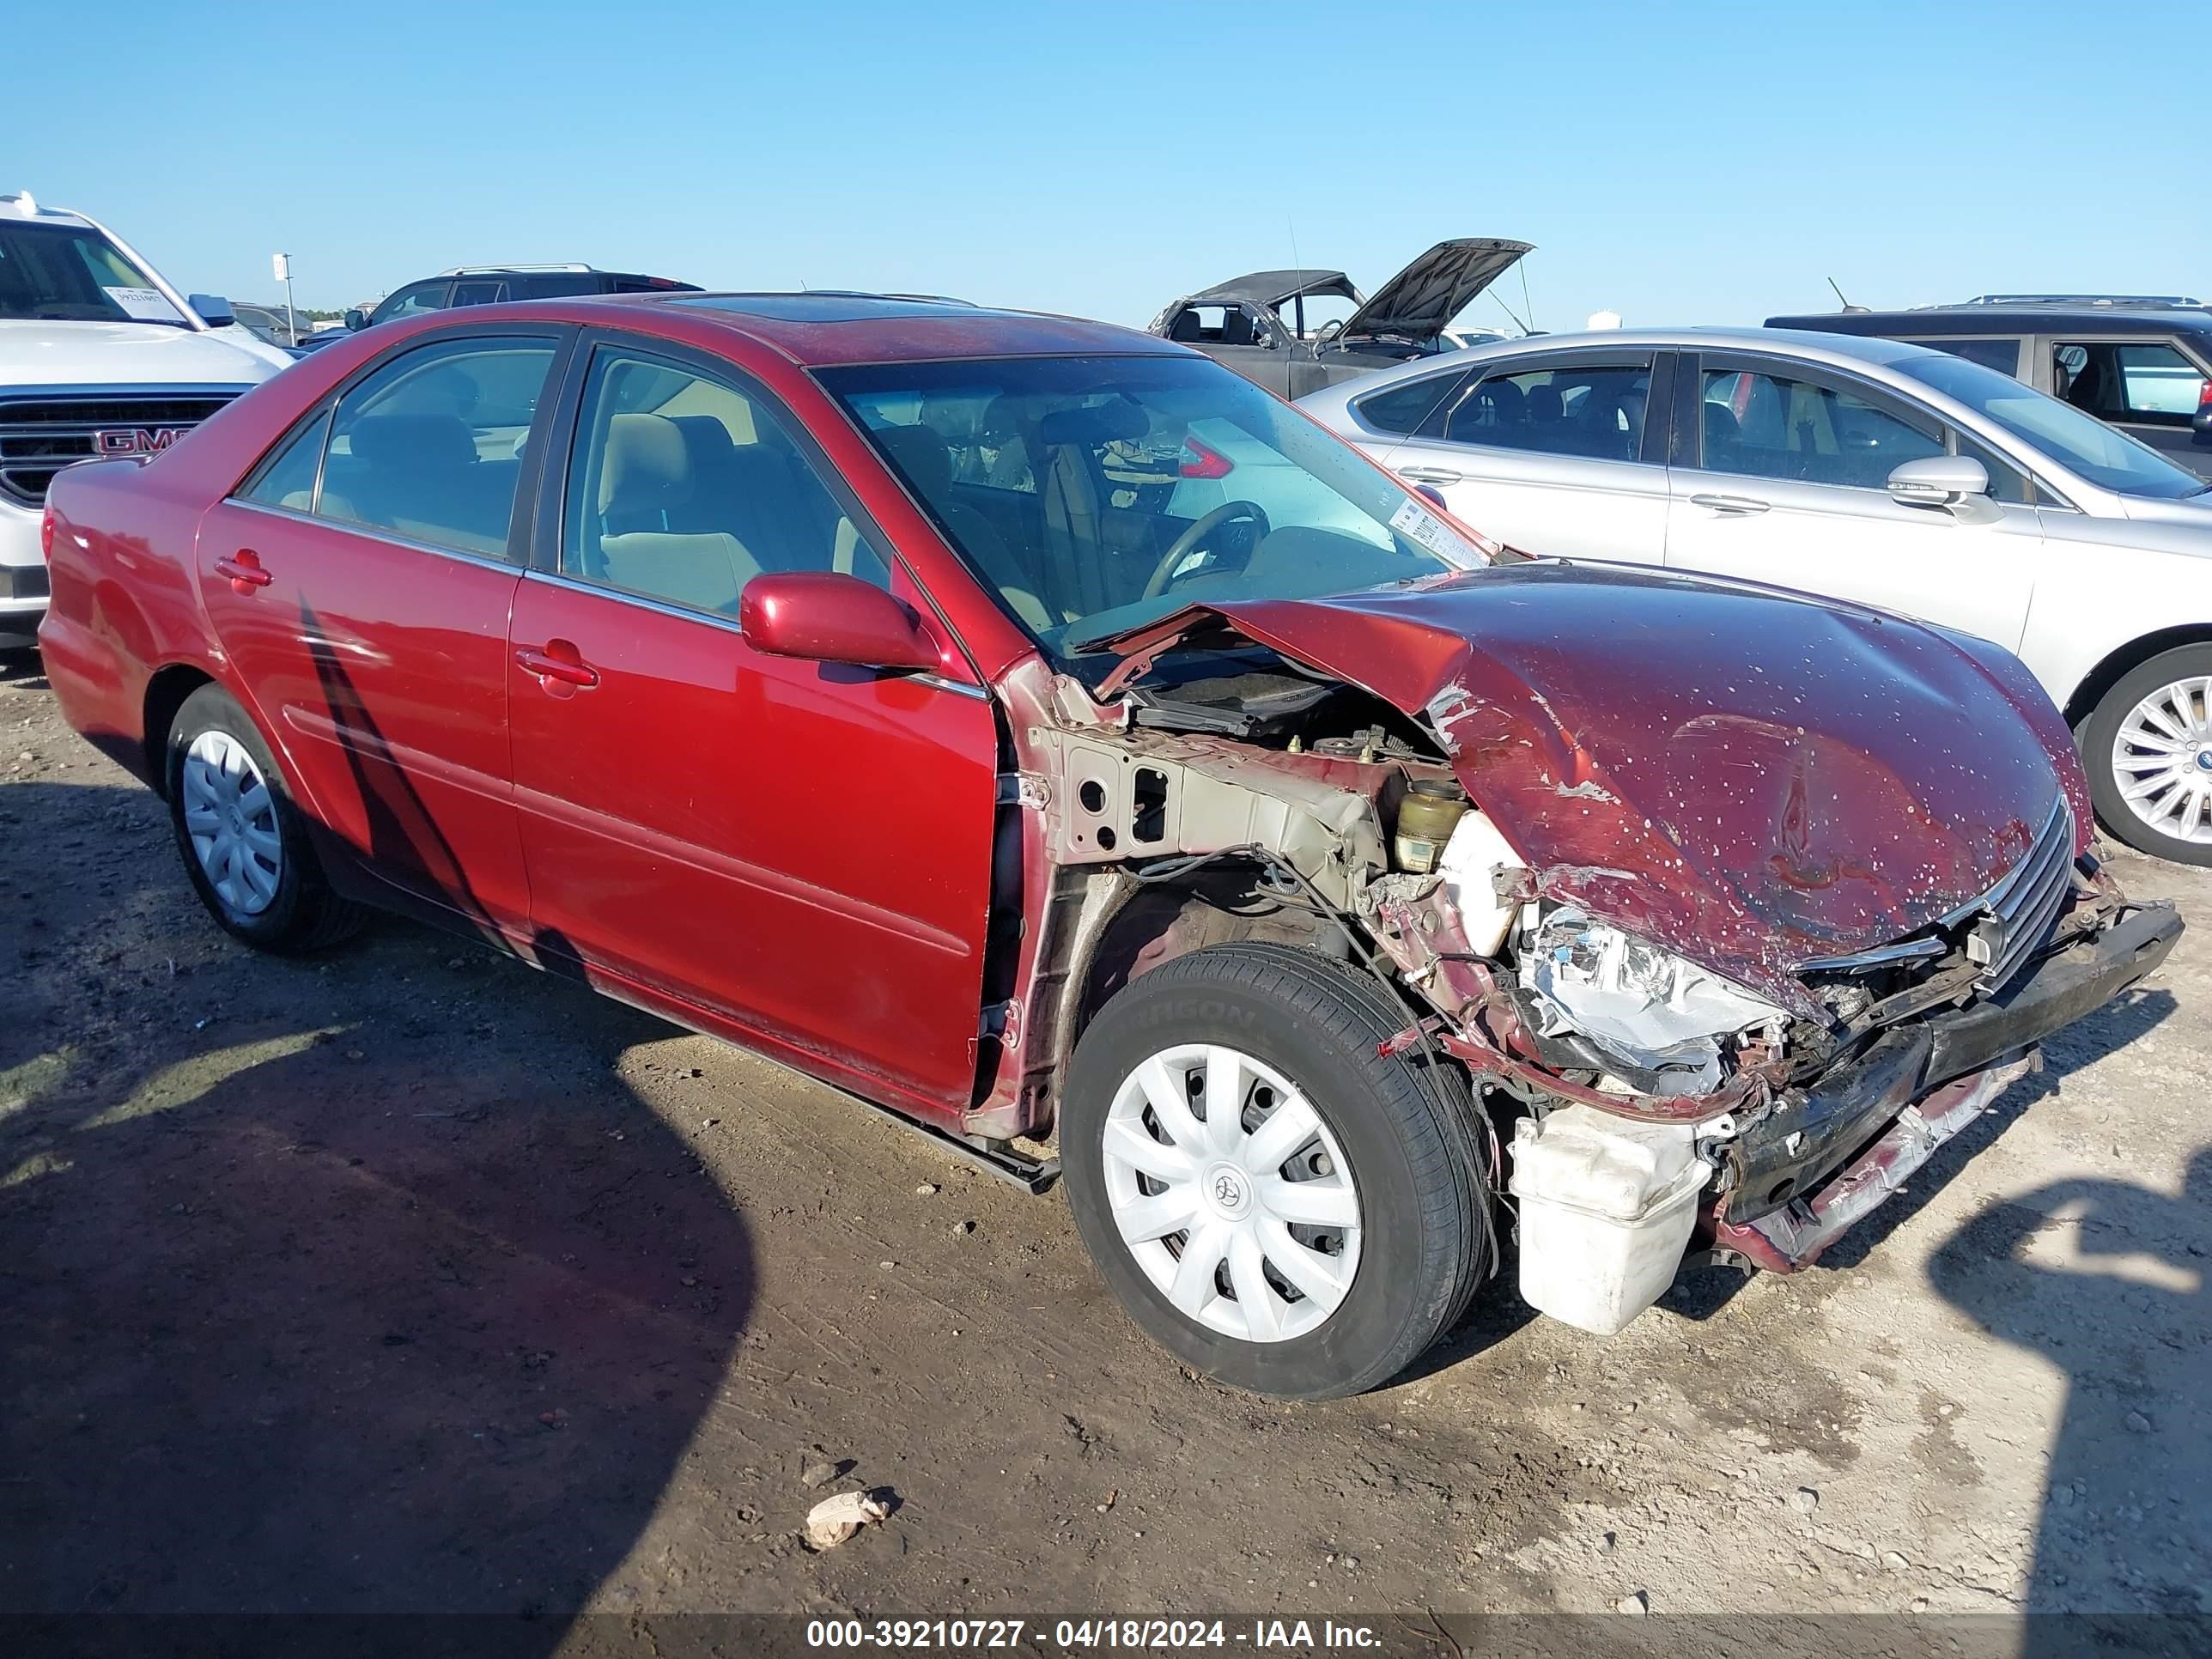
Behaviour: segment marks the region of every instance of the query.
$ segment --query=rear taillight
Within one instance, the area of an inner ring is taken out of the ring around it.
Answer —
[[[2200,384],[2199,411],[2212,410],[2212,379],[2209,379]]]
[[[50,564],[55,532],[55,511],[50,504],[44,508],[40,523],[40,544],[42,556]]]
[[[1213,480],[1224,477],[1233,471],[1234,465],[1226,456],[1194,438],[1186,438],[1179,473],[1182,478]]]

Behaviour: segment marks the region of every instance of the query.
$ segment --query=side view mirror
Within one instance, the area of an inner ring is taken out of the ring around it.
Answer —
[[[224,296],[205,294],[193,294],[187,296],[188,304],[211,329],[235,325],[235,314],[229,301]]]
[[[1889,473],[1886,486],[1893,499],[1904,505],[1948,507],[1971,498],[1988,496],[1991,485],[1986,468],[1973,457],[1943,455],[1904,463]]]
[[[742,635],[754,649],[770,655],[874,668],[935,670],[942,665],[942,652],[907,605],[882,589],[848,574],[818,571],[761,574],[747,583],[740,598],[739,621]]]
[[[349,331],[358,331],[368,325],[367,315],[361,307],[349,307],[343,314],[343,325]]]

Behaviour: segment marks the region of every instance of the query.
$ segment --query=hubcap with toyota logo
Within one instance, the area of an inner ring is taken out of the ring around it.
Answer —
[[[1253,1342],[1280,1342],[1307,1334],[1329,1318],[1343,1303],[1358,1271],[1362,1230],[1358,1193],[1340,1143],[1326,1121],[1291,1080],[1255,1057],[1220,1044],[1194,1043],[1170,1048],[1142,1062],[1121,1084],[1106,1119],[1103,1148],[1109,1204],[1121,1239],[1147,1277],[1181,1313],[1212,1330]]]

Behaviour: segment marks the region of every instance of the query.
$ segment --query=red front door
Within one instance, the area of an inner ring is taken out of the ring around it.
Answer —
[[[996,736],[991,706],[977,689],[768,657],[750,651],[732,623],[533,573],[517,589],[512,628],[518,656],[509,689],[516,793],[540,951],[623,979],[664,1005],[697,1012],[829,1076],[883,1079],[921,1109],[951,1115],[968,1105],[973,1086],[996,782]]]

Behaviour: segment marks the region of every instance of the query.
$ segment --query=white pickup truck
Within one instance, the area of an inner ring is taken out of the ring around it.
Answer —
[[[228,303],[216,295],[181,295],[125,244],[81,213],[40,207],[27,192],[0,196],[0,652],[31,647],[47,603],[48,573],[40,546],[40,526],[47,484],[56,471],[76,459],[155,453],[244,391],[277,373],[291,357],[235,325]]]

